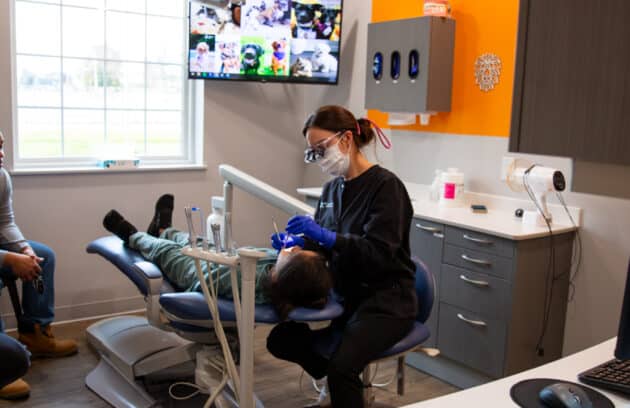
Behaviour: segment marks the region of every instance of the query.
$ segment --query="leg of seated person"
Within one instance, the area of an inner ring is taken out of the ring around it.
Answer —
[[[170,239],[158,238],[142,232],[138,232],[131,235],[129,242],[129,247],[138,251],[148,260],[154,263],[160,268],[167,278],[180,291],[192,290],[198,282],[195,263],[193,258],[183,255],[181,252],[183,245]],[[205,273],[205,262],[202,262],[202,267]],[[177,237],[178,242],[182,237]],[[169,232],[170,228],[164,231]]]
[[[0,355],[2,358],[2,369],[0,369],[0,399],[15,399],[27,397],[29,394],[30,388],[27,383],[20,379],[27,371],[30,364],[28,352],[19,342],[5,334],[0,332]]]
[[[172,227],[164,229],[161,233],[159,237],[165,239],[172,241],[178,244],[182,247],[189,245],[189,234]]]
[[[312,377],[319,380],[325,376],[329,361],[323,356],[315,351],[314,344],[315,331],[311,330],[306,323],[300,323],[292,321],[288,321],[279,324],[274,327],[267,338],[267,348],[270,353],[277,358],[293,362],[298,364]]]
[[[50,326],[54,318],[54,293],[55,253],[47,246],[37,242],[29,241],[30,245],[38,256],[45,259],[40,265],[42,269],[43,293],[39,293],[33,284],[22,284],[22,301],[23,315],[18,324],[19,340],[28,347],[29,351],[35,356],[60,357],[76,353],[78,349],[76,341],[56,339],[53,335]]]
[[[333,407],[363,407],[363,385],[359,377],[364,368],[381,353],[393,345],[408,333],[414,321],[372,316],[359,316],[355,315],[346,325],[340,345],[330,359],[327,375],[329,388]]]

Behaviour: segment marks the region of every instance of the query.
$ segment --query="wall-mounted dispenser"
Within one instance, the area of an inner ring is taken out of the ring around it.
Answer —
[[[415,124],[416,115],[420,114],[421,124],[428,124],[429,115],[439,112],[448,112],[451,108],[451,93],[455,32],[455,21],[449,18],[427,16],[423,17],[368,24],[368,41],[367,66],[369,71],[366,77],[365,107],[390,113],[390,124]]]

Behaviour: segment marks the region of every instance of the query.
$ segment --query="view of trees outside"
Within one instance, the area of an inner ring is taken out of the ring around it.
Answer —
[[[142,156],[178,156],[182,154],[185,128],[185,90],[187,80],[185,68],[185,0],[16,0],[16,73],[19,159],[96,157],[104,144],[132,144],[136,154]]]

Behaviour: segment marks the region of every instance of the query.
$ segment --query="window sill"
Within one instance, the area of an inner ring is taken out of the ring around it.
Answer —
[[[204,164],[175,164],[171,165],[144,165],[134,168],[122,168],[118,169],[110,168],[84,167],[47,168],[29,168],[13,169],[8,172],[13,176],[46,175],[79,174],[118,174],[123,173],[179,171],[206,171],[208,167]]]

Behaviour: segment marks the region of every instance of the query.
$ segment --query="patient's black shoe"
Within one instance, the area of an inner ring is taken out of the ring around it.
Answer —
[[[164,194],[156,201],[154,215],[147,229],[147,233],[158,238],[160,234],[160,229],[165,229],[172,226],[172,216],[174,205],[174,196],[171,194]]]
[[[131,235],[137,232],[137,229],[133,225],[123,218],[123,216],[115,210],[111,209],[106,215],[103,220],[103,226],[110,232],[114,234],[124,241],[126,245],[129,244],[129,239]]]

